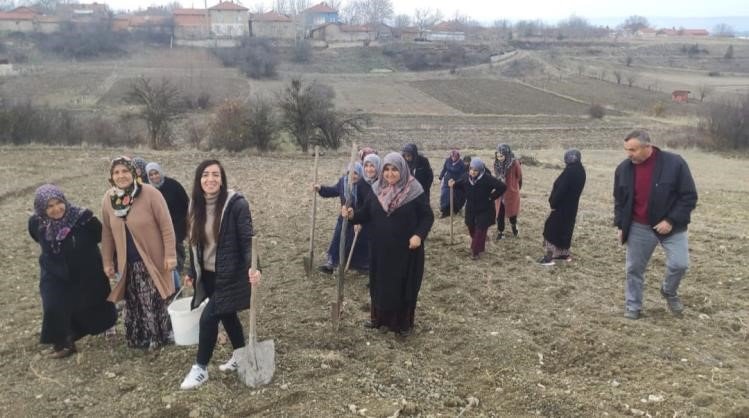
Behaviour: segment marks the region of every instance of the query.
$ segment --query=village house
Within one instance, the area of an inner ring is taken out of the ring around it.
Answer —
[[[249,35],[249,17],[247,8],[238,4],[224,1],[208,9],[211,35],[217,38],[241,38]]]
[[[59,32],[62,28],[66,26],[65,22],[63,20],[56,16],[41,15],[36,17],[34,20],[35,33],[36,32],[48,34]]]
[[[175,39],[193,40],[202,39],[208,39],[210,31],[210,18],[206,9],[176,9],[173,11],[174,29],[174,35]]]
[[[672,101],[679,103],[687,103],[689,99],[689,97],[690,91],[684,90],[676,90],[672,92]]]
[[[313,28],[318,28],[323,25],[330,23],[338,23],[338,11],[323,2],[310,7],[302,11],[304,26],[307,31]]]
[[[425,36],[426,40],[431,41],[454,42],[461,42],[465,41],[465,33],[463,29],[463,25],[459,22],[455,21],[444,21],[434,26],[425,32]]]
[[[20,32],[29,33],[35,31],[34,22],[35,18],[42,14],[34,9],[27,7],[19,7],[7,12],[0,12],[0,32]]]
[[[346,25],[339,23],[328,23],[312,29],[310,32],[310,38],[314,40],[324,41],[328,43],[358,43],[369,42],[375,39],[376,35],[376,31],[372,28],[366,25]]]
[[[399,40],[408,42],[412,42],[416,41],[419,37],[419,29],[416,27],[402,27],[398,28],[392,28],[393,37]]]
[[[74,29],[79,30],[102,24],[109,23],[112,16],[110,11],[107,5],[98,3],[82,4],[72,3],[74,4],[58,4],[54,14],[62,21],[69,22]]]
[[[278,39],[297,39],[297,31],[296,26],[293,21],[289,16],[278,13],[274,11],[270,12],[250,15],[250,36],[257,37],[262,37]]]

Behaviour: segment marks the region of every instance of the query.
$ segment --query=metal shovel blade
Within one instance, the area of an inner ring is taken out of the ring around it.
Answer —
[[[240,357],[238,363],[238,373],[241,380],[248,386],[253,388],[267,384],[271,381],[275,371],[275,348],[273,340],[266,340],[261,342],[256,342],[243,348],[240,352]]]
[[[307,256],[303,256],[303,261],[305,273],[306,276],[309,277],[312,271],[312,260]]]

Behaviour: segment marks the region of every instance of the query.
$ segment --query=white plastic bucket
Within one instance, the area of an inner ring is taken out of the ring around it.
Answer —
[[[191,297],[187,297],[178,299],[172,302],[167,308],[171,321],[175,344],[178,345],[194,345],[198,344],[199,336],[199,321],[203,310],[206,304],[205,301],[194,310],[190,310]]]

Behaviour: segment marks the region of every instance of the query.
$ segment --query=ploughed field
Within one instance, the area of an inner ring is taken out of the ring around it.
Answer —
[[[376,130],[391,132],[358,138],[384,152],[414,138],[430,159],[437,175],[449,146],[455,143],[488,161],[503,129],[513,133],[508,140],[526,161],[519,222],[520,238],[491,243],[481,260],[470,261],[467,236],[461,219],[454,219],[455,245],[450,246],[450,219],[437,219],[426,243],[426,272],[416,313],[416,333],[407,339],[363,329],[359,323],[368,317],[367,279],[355,273],[347,277],[345,314],[339,332],[331,330],[329,303],[335,299],[335,282],[329,275],[304,276],[302,258],[307,252],[313,159],[299,154],[228,154],[199,152],[30,147],[0,149],[0,172],[6,180],[0,184],[0,247],[5,314],[0,317],[0,374],[7,388],[0,395],[0,414],[7,416],[411,416],[629,416],[746,416],[749,412],[749,277],[745,263],[749,245],[749,169],[745,160],[694,151],[683,151],[696,179],[700,200],[690,230],[691,267],[680,289],[686,309],[683,319],[672,318],[658,292],[664,257],[658,249],[648,272],[644,316],[639,322],[623,319],[624,249],[617,244],[613,227],[611,190],[614,166],[624,157],[619,143],[629,121],[613,118],[608,129],[591,128],[589,135],[572,116],[546,119],[547,124],[508,116],[503,118],[457,117],[453,120],[383,117],[374,121]],[[126,349],[120,320],[116,342],[110,343],[101,335],[80,340],[80,354],[64,360],[46,359],[38,342],[41,314],[38,286],[37,247],[25,231],[36,185],[55,180],[73,202],[98,210],[107,185],[108,159],[124,152],[160,162],[166,171],[190,189],[193,169],[201,159],[216,155],[226,166],[231,186],[242,191],[250,201],[264,270],[259,309],[259,339],[275,339],[277,368],[273,383],[259,390],[248,389],[233,375],[223,375],[216,366],[230,354],[229,345],[219,346],[209,368],[210,380],[196,391],[183,392],[177,388],[194,360],[196,347],[171,346],[152,352]],[[588,175],[573,243],[574,262],[549,268],[536,266],[551,183],[561,170],[563,146],[579,145]],[[318,200],[317,263],[321,263],[335,224],[338,199]],[[320,180],[331,185],[342,172],[348,153],[343,150],[321,157]],[[443,139],[439,126],[465,129]],[[473,124],[482,133],[476,144],[469,141]],[[430,199],[436,211],[439,189],[435,185]],[[654,139],[667,134],[656,125]]]

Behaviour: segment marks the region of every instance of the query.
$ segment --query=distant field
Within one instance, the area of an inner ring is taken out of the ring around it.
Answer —
[[[665,116],[693,116],[698,112],[699,106],[695,97],[696,92],[692,94],[692,102],[685,104],[673,103],[670,93],[659,91],[651,91],[636,86],[642,81],[637,80],[631,88],[626,85],[626,81],[624,77],[621,85],[588,77],[572,76],[561,79],[553,78],[532,81],[532,83],[544,88],[591,103],[596,103],[626,111],[633,111],[649,115],[653,113],[654,106],[659,103],[665,107]]]
[[[450,80],[429,80],[417,81],[410,83],[415,87],[450,106],[467,113],[475,114],[520,115],[536,115],[540,114],[557,115],[586,115],[587,106],[549,94],[512,82],[493,79],[452,79]]]

